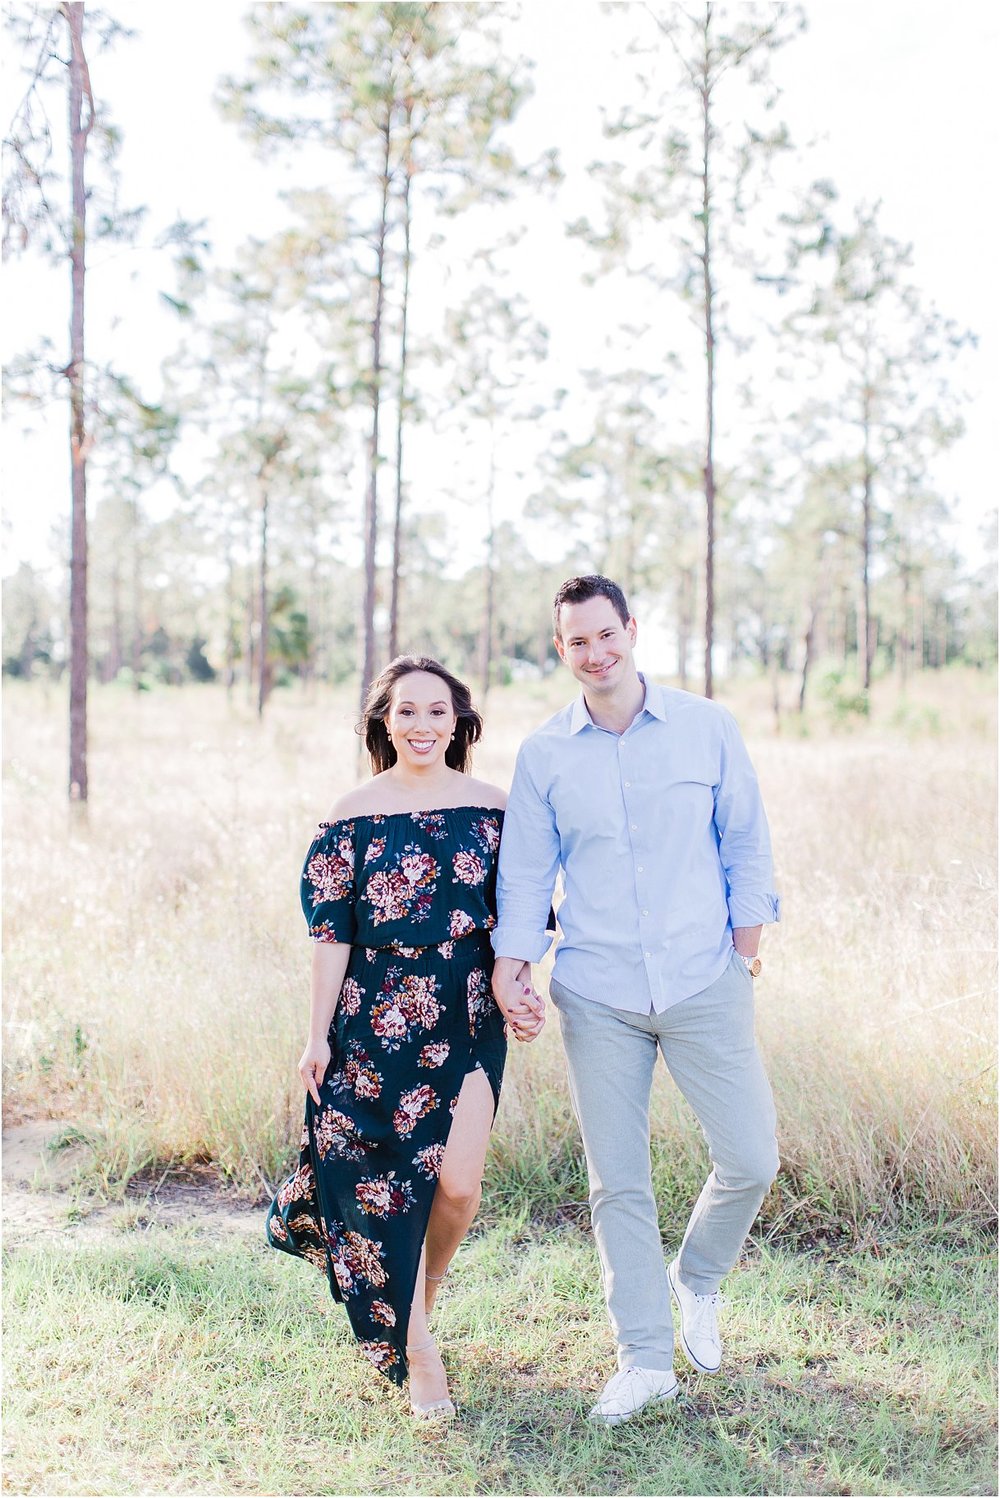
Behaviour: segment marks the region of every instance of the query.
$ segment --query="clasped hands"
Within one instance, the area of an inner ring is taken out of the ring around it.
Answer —
[[[513,1035],[518,1041],[529,1042],[537,1037],[545,1022],[544,1001],[532,986],[530,962],[501,957],[496,959],[492,984],[495,999]]]

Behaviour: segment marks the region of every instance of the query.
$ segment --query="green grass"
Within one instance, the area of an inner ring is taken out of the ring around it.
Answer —
[[[6,1265],[6,1489],[30,1493],[995,1494],[995,1194],[995,681],[981,672],[921,673],[904,714],[892,683],[879,683],[870,719],[834,725],[787,716],[776,734],[765,683],[746,683],[730,701],[746,730],[768,804],[785,907],[781,925],[767,931],[757,1028],[777,1100],[782,1171],[757,1224],[758,1243],[730,1285],[725,1375],[687,1380],[679,1403],[612,1432],[590,1430],[583,1415],[615,1363],[585,1211],[586,1181],[555,1022],[532,1047],[513,1047],[487,1166],[486,1212],[445,1291],[439,1325],[464,1419],[441,1440],[412,1430],[399,1397],[362,1362],[320,1278],[241,1236],[150,1226],[144,1209],[122,1209],[114,1238],[74,1229],[55,1242],[11,1244]],[[64,800],[66,702],[63,691],[14,683],[6,693],[4,1085],[9,1117],[54,1120],[60,1180],[80,1171],[66,1225],[88,1215],[87,1191],[120,1198],[136,1175],[154,1185],[169,1166],[194,1167],[256,1196],[283,1171],[300,1135],[302,1098],[295,1070],[307,1007],[308,953],[295,893],[302,852],[315,821],[356,777],[351,692],[279,693],[261,724],[244,701],[207,688],[131,695],[110,687],[92,694],[92,799],[87,817],[68,815]],[[665,1243],[675,1243],[708,1167],[701,1131],[661,1069],[652,1096],[653,1174]],[[507,784],[520,738],[570,695],[565,681],[491,693],[477,774]]]
[[[754,1246],[728,1286],[726,1370],[718,1378],[684,1377],[679,1402],[611,1431],[589,1429],[583,1416],[614,1363],[590,1235],[570,1227],[551,1232],[514,1219],[481,1229],[462,1247],[437,1320],[462,1420],[442,1436],[413,1429],[400,1396],[360,1359],[320,1276],[250,1241],[158,1227],[80,1246],[70,1241],[12,1248],[6,1257],[6,1490],[19,1493],[376,1494],[983,1494],[996,1492],[995,1351],[992,1244],[976,1232],[912,1227],[867,1252]]]

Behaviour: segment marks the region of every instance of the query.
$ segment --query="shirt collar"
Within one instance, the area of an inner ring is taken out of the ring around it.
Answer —
[[[644,686],[644,700],[637,717],[646,712],[663,722],[667,719],[662,690],[657,684],[649,682],[640,671],[638,675]],[[582,692],[573,702],[570,723],[570,734],[576,734],[587,726],[596,726],[586,704],[585,696]]]
[[[595,726],[586,704],[584,695],[582,693],[573,701],[570,722],[570,734],[576,734],[587,726]]]
[[[667,712],[664,697],[664,690],[659,684],[649,682],[640,671],[639,675],[645,687],[645,696],[643,709],[658,720],[666,722]]]

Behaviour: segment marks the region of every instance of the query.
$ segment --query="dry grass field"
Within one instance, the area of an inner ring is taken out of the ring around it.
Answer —
[[[361,1360],[319,1276],[267,1250],[252,1203],[264,1197],[292,1154],[303,1106],[295,1070],[306,1018],[308,947],[296,894],[301,858],[315,824],[358,772],[348,695],[278,693],[264,723],[215,688],[93,694],[90,812],[72,817],[65,802],[65,697],[57,690],[14,683],[6,690],[6,955],[4,1075],[10,1191],[5,1190],[6,1492],[41,1494],[583,1494],[995,1494],[995,682],[968,671],[918,679],[905,703],[883,683],[868,721],[787,715],[776,733],[766,686],[750,683],[724,697],[743,723],[768,804],[785,915],[766,935],[757,1017],[779,1108],[783,1169],[726,1295],[727,1366],[716,1380],[685,1376],[676,1406],[610,1432],[590,1430],[582,1415],[614,1363],[585,1208],[585,1183],[554,1021],[534,1046],[513,1048],[479,1222],[457,1257],[438,1323],[462,1420],[442,1441],[411,1430],[397,1400]],[[655,1174],[666,1244],[674,1242],[705,1169],[704,1142],[664,1074],[655,1093]],[[506,784],[520,737],[564,700],[569,681],[563,677],[493,694],[477,772]],[[49,1140],[49,1164],[19,1185],[18,1147]]]
[[[304,1035],[308,950],[296,896],[300,860],[315,823],[359,773],[352,701],[346,693],[278,693],[262,725],[244,702],[198,686],[138,696],[112,687],[93,694],[91,800],[86,820],[72,817],[63,799],[65,703],[57,690],[14,684],[7,689],[5,1098],[8,1116],[58,1118],[86,1148],[92,1177],[111,1190],[142,1169],[207,1162],[249,1194],[270,1188],[298,1135],[300,1099],[294,1064]],[[993,682],[979,674],[924,675],[902,705],[893,682],[882,686],[871,720],[840,730],[817,715],[806,734],[791,714],[776,734],[764,685],[748,685],[726,698],[741,719],[765,790],[784,905],[783,921],[764,935],[765,974],[758,986],[758,1024],[778,1098],[784,1171],[766,1209],[775,1230],[867,1225],[915,1202],[928,1213],[990,1219],[995,1204],[995,811]],[[495,1199],[539,1210],[582,1199],[579,1153],[564,1088],[555,1022],[535,1046],[515,1049],[491,1161]],[[520,738],[565,698],[570,680],[561,674],[544,683],[492,693],[476,772],[506,785]],[[702,1144],[686,1109],[664,1079],[657,1095],[658,1166],[666,1216],[702,1173]]]

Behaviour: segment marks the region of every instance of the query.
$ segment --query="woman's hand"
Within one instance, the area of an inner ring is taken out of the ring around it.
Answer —
[[[298,1064],[298,1070],[304,1086],[318,1107],[320,1103],[319,1088],[322,1084],[331,1058],[331,1047],[326,1039],[319,1041],[311,1040],[307,1045]]]
[[[511,1031],[517,1040],[529,1042],[536,1038],[545,1023],[544,1003],[531,984],[531,967],[529,963],[501,957],[496,960],[493,977],[493,993],[498,1006],[503,1014]]]

